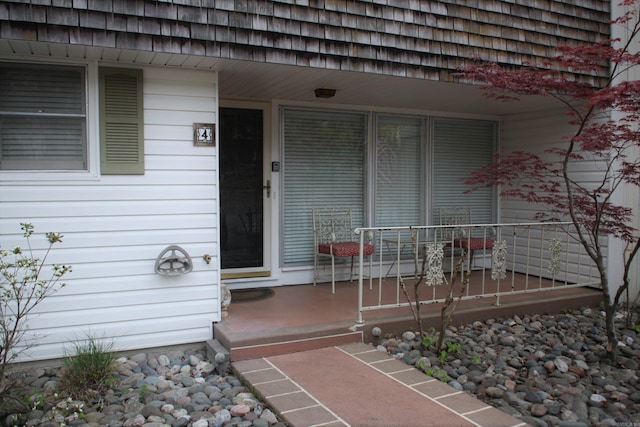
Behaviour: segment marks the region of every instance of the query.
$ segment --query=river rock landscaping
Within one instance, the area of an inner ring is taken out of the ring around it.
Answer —
[[[49,369],[35,368],[17,375],[19,382],[12,392],[15,397],[29,405],[29,411],[4,414],[2,426],[34,426],[57,427],[63,426],[154,427],[170,426],[175,427],[219,427],[223,425],[231,427],[284,427],[273,412],[261,402],[234,376],[228,373],[216,374],[214,365],[206,360],[206,351],[202,349],[190,350],[179,350],[163,353],[140,353],[127,357],[117,358],[115,367],[119,378],[115,387],[89,401],[82,401],[65,398],[59,391],[60,369]]]
[[[620,314],[617,324],[619,333],[618,360],[615,365],[605,358],[606,342],[604,315],[598,310],[586,308],[557,315],[525,315],[476,322],[458,327],[451,326],[446,330],[448,346],[444,353],[436,354],[421,347],[422,338],[410,330],[399,337],[380,338],[377,348],[449,384],[458,390],[472,394],[487,403],[533,426],[585,427],[590,426],[625,426],[640,425],[640,382],[638,369],[640,360],[640,336],[634,328],[625,328]]]
[[[455,389],[471,394],[532,426],[584,427],[589,426],[640,426],[640,335],[635,327],[625,328],[621,316],[617,323],[619,330],[618,361],[615,365],[605,358],[606,339],[603,314],[599,310],[585,309],[554,315],[523,315],[477,322],[447,328],[446,350],[440,355],[422,348],[423,337],[409,330],[401,336],[380,338],[377,348],[449,384]],[[204,348],[163,352],[144,352],[116,359],[117,385],[93,399],[83,401],[66,398],[59,390],[60,368],[34,368],[16,375],[19,381],[13,392],[14,396],[29,406],[28,410],[4,412],[1,422],[3,426],[180,427],[285,427],[273,411],[260,402],[239,379],[227,372],[218,373],[207,359]],[[434,339],[434,334],[428,333],[427,341]]]

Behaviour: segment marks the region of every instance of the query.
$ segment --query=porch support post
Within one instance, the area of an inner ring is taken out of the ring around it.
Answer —
[[[364,233],[360,230],[356,230],[360,237],[359,242],[359,260],[358,267],[359,271],[358,278],[358,309],[356,323],[359,325],[365,324],[362,316],[363,298],[363,278],[364,244]]]

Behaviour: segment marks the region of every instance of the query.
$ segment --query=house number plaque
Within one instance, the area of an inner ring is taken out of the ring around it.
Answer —
[[[194,123],[194,146],[215,146],[215,124]]]

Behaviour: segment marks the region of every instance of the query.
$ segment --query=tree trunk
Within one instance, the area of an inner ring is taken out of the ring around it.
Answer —
[[[608,283],[605,270],[601,268],[600,273],[602,290],[604,302],[605,319],[605,323],[607,339],[607,355],[610,360],[615,363],[617,359],[617,335],[614,321],[616,312],[618,307],[618,304],[614,302],[610,294]],[[599,263],[603,263],[600,259]]]

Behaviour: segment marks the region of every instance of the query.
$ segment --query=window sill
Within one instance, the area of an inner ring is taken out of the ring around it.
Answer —
[[[33,183],[44,184],[42,183],[53,184],[60,182],[97,181],[100,177],[98,174],[87,171],[44,171],[40,172],[36,171],[2,171],[0,174],[0,182],[7,183],[11,183],[17,185],[28,185]]]

